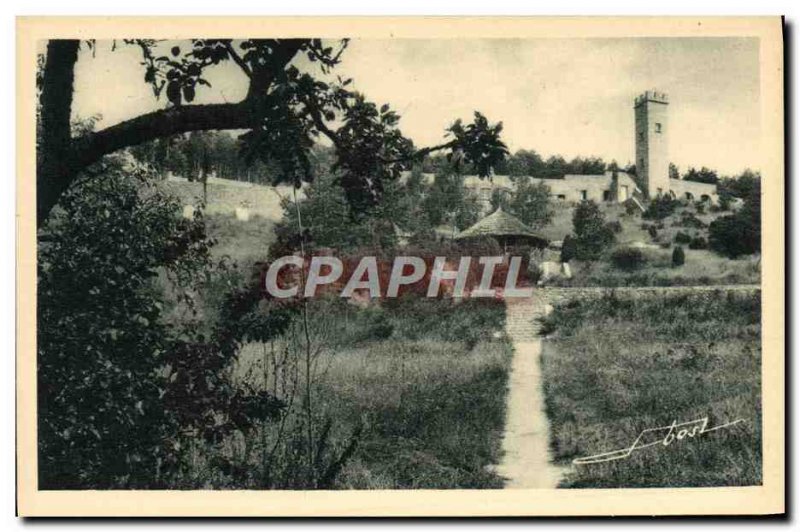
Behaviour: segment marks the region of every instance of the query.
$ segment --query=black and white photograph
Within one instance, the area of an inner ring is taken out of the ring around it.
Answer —
[[[66,514],[35,498],[92,505],[81,513],[108,515],[99,501],[132,497],[210,497],[353,497],[343,509],[230,508],[248,515],[439,515],[428,506],[392,507],[406,496],[447,500],[446,515],[619,514],[662,513],[652,498],[678,496],[689,513],[773,513],[783,511],[783,174],[782,21],[778,16],[744,19],[630,19],[465,21],[463,26],[425,19],[317,23],[264,18],[262,26],[125,19],[112,22],[18,19],[21,86],[30,94],[19,102],[30,145],[18,177],[19,236],[28,249],[18,256],[18,310],[18,405],[20,508],[29,515]],[[125,515],[169,515],[132,499]],[[579,498],[587,489],[615,499],[607,506]],[[199,506],[180,506],[181,515],[218,514]]]

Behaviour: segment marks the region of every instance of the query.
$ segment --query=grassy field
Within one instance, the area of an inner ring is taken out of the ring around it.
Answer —
[[[562,485],[575,488],[721,486],[761,484],[760,327],[760,295],[710,293],[706,295],[673,295],[634,300],[609,296],[596,300],[577,301],[557,307],[543,325],[547,333],[542,356],[547,411],[552,425],[554,459],[567,465],[574,459],[630,446],[642,430],[709,417],[708,428],[742,418],[746,421],[729,428],[664,445],[638,450],[625,459],[596,464],[574,465]]]
[[[206,224],[208,235],[216,240],[216,245],[212,247],[212,253],[215,258],[227,257],[243,265],[251,264],[256,261],[267,259],[269,246],[274,240],[274,221],[260,216],[253,216],[247,221],[238,220],[235,216],[228,214],[214,214],[206,216]]]
[[[384,310],[368,309],[359,311],[359,319],[366,319],[368,324],[355,325],[356,337],[349,335],[334,343],[343,346],[335,353],[330,369],[320,383],[319,395],[324,398],[324,408],[328,415],[346,426],[365,421],[364,438],[353,458],[345,467],[337,486],[351,489],[430,488],[502,488],[500,478],[486,470],[488,465],[498,463],[505,410],[505,388],[511,355],[511,346],[504,336],[495,337],[504,327],[505,311],[501,302],[476,300],[457,305],[447,301],[410,300],[392,301]],[[375,330],[376,322],[381,329],[366,339],[363,331]]]
[[[646,262],[643,266],[633,271],[618,270],[608,259],[594,262],[571,261],[572,279],[553,283],[565,286],[602,286],[606,287],[625,286],[674,286],[756,284],[760,283],[760,256],[743,256],[737,259],[730,259],[708,250],[691,250],[684,247],[685,263],[678,267],[672,267],[672,249],[642,249]]]
[[[487,467],[499,462],[505,410],[505,387],[511,359],[511,346],[503,333],[505,314],[502,302],[478,300],[463,302],[428,300],[394,300],[379,307],[360,308],[337,300],[311,300],[312,343],[315,347],[312,376],[313,409],[318,441],[321,428],[330,423],[325,446],[332,456],[342,452],[359,426],[362,431],[354,450],[331,487],[335,489],[456,488],[501,488],[502,480]],[[243,443],[229,442],[221,451],[248,473],[235,481],[222,477],[206,478],[205,473],[210,457],[198,452],[196,471],[187,484],[260,488],[265,467],[271,469],[272,488],[294,489],[303,486],[303,480],[297,478],[298,450],[304,429],[304,399],[298,396],[292,403],[285,430],[291,439],[278,450],[278,456],[265,461],[263,449],[272,447],[278,427],[275,423],[266,425],[264,432]],[[282,345],[247,344],[241,353],[233,375],[242,385],[267,390],[286,400],[294,390],[304,388],[303,364],[288,363],[276,371],[271,369],[276,353],[290,353],[291,337]],[[300,435],[293,444],[291,434]]]

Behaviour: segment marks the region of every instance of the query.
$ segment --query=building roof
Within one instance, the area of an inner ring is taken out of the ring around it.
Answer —
[[[546,242],[546,239],[534,233],[532,229],[510,214],[503,211],[501,207],[472,226],[455,236],[456,240],[485,236],[498,237],[525,237]]]

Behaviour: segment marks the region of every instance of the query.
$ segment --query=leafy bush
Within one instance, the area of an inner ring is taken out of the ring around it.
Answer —
[[[622,224],[617,220],[610,222],[607,225],[608,229],[612,231],[614,233],[621,233],[623,229]]]
[[[683,213],[680,222],[682,226],[687,227],[699,229],[705,228],[706,224],[696,216],[691,213]]]
[[[224,431],[245,431],[257,420],[271,419],[283,406],[267,393],[246,393],[232,388],[223,369],[236,353],[238,335],[244,334],[246,323],[241,316],[259,292],[234,298],[220,313],[234,329],[221,324],[213,331],[204,330],[193,320],[173,324],[167,318],[166,287],[181,314],[194,315],[197,292],[213,272],[209,260],[210,246],[199,211],[191,221],[179,216],[179,203],[162,193],[144,173],[123,171],[118,164],[99,169],[98,177],[86,179],[64,195],[40,236],[38,270],[38,356],[39,488],[44,489],[164,488],[184,464],[180,433],[189,431],[214,442]],[[277,327],[263,322],[257,328],[263,336]]]
[[[283,219],[274,227],[278,245],[293,249],[298,247],[299,242],[297,209],[299,209],[304,232],[304,239],[316,247],[331,247],[343,250],[350,250],[362,245],[378,244],[388,247],[392,246],[396,239],[393,227],[389,224],[380,225],[381,221],[370,208],[360,211],[358,217],[352,212],[344,190],[334,175],[322,175],[305,189],[305,198],[299,200],[297,206],[290,196],[282,199]]]
[[[657,238],[658,234],[658,232],[655,226],[654,225],[650,225],[647,229],[648,233],[653,239]]]
[[[692,241],[692,237],[689,235],[685,233],[679,231],[675,236],[674,241],[679,244],[688,244]]]
[[[622,270],[629,271],[633,271],[643,266],[646,261],[645,257],[641,250],[636,248],[625,247],[617,249],[611,254],[611,260],[615,267]]]
[[[597,260],[605,249],[613,243],[615,239],[614,233],[608,228],[603,214],[596,203],[589,199],[578,204],[573,215],[573,224],[576,247],[576,258],[583,260]]]
[[[561,263],[568,262],[576,257],[577,253],[577,244],[575,238],[571,235],[567,235],[563,240],[560,258]]]
[[[682,266],[685,262],[685,254],[683,248],[680,246],[676,246],[673,251],[672,256],[672,266],[677,267]]]
[[[747,254],[759,253],[761,236],[761,213],[760,204],[761,200],[760,179],[754,176],[752,180],[747,180],[746,194],[743,207],[736,213],[716,219],[709,227],[709,247],[717,252],[732,258]]]
[[[652,200],[643,214],[642,217],[646,219],[661,220],[671,215],[679,204],[680,203],[669,195],[662,195]]]
[[[709,228],[709,247],[715,251],[731,258],[735,258],[741,255],[750,254],[760,251],[760,225],[755,222],[752,217],[738,213],[721,217],[712,222]]]
[[[503,208],[515,216],[529,227],[538,228],[545,226],[552,221],[554,214],[550,192],[550,188],[542,182],[535,182],[529,178],[519,176],[516,180],[516,187]],[[493,201],[493,207],[500,204],[500,202]]]
[[[378,339],[387,339],[393,334],[394,327],[385,312],[383,312],[379,309],[377,309],[371,318],[367,333],[368,337]]]
[[[625,214],[628,216],[632,216],[640,212],[639,208],[632,202],[634,201],[627,201],[624,203],[625,209]]]
[[[708,248],[708,244],[705,238],[699,236],[695,236],[691,241],[688,247],[692,250],[700,250]]]

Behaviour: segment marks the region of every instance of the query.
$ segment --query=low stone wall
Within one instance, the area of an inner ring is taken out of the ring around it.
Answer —
[[[276,221],[281,219],[283,212],[281,201],[281,197],[291,197],[292,192],[291,187],[283,186],[273,187],[217,178],[209,178],[207,186],[207,200],[206,213],[211,214],[222,214],[234,216],[242,220],[246,220],[253,216],[260,216]],[[184,214],[190,216],[195,206],[202,202],[203,194],[203,186],[201,182],[191,182],[175,177],[164,180],[162,187],[180,199],[184,207]],[[303,197],[300,190],[298,195]]]
[[[760,285],[711,285],[707,286],[681,286],[659,287],[617,287],[613,288],[601,287],[549,287],[538,289],[535,295],[542,297],[552,305],[560,304],[575,299],[597,298],[612,293],[621,298],[643,298],[647,297],[688,294],[705,294],[709,297],[732,292],[737,293],[755,293],[761,290]]]

